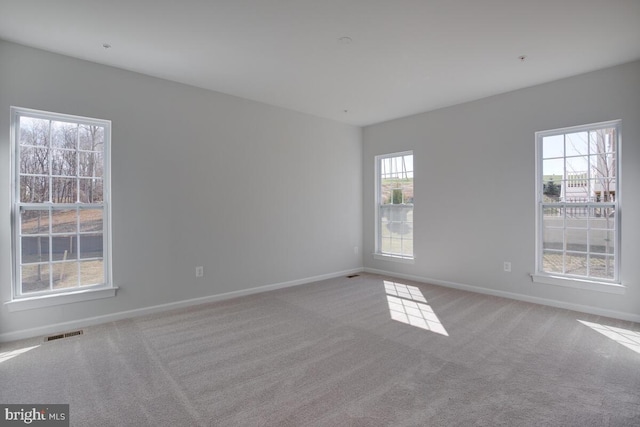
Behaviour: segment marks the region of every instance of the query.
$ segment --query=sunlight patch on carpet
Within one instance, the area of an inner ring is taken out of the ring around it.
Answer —
[[[395,282],[385,280],[384,284],[391,317],[393,320],[446,336],[450,336],[433,310],[427,303],[426,299],[419,288]]]
[[[608,326],[580,320],[577,320],[582,324],[589,327],[594,330],[607,337],[632,350],[639,354],[640,354],[640,332],[625,329],[616,327]]]
[[[35,345],[37,346],[28,347],[0,353],[0,363],[1,363],[33,349],[39,347],[39,345]]]

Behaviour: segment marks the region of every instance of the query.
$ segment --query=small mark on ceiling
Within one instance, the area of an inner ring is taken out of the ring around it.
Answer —
[[[112,47],[111,44],[107,43],[103,43],[102,46],[105,49],[110,49]]]
[[[347,45],[352,43],[353,41],[352,37],[344,36],[339,38],[338,39],[338,43],[343,45]]]

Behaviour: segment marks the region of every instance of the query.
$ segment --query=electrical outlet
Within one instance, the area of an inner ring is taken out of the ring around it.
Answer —
[[[504,271],[507,272],[511,272],[511,262],[505,261],[504,264]]]
[[[204,270],[203,266],[196,266],[196,277],[199,278],[203,277],[204,275]]]

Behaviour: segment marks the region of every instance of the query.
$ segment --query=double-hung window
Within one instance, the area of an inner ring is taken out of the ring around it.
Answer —
[[[399,260],[413,260],[414,256],[413,237],[414,185],[413,151],[376,156],[376,255]]]
[[[13,107],[11,111],[12,122],[13,174],[13,242],[14,278],[13,301],[29,300],[56,295],[89,293],[112,288],[110,273],[109,216],[109,151],[111,125],[109,121]]]
[[[588,287],[590,283],[614,285],[609,290],[620,284],[620,199],[618,165],[620,138],[620,121],[601,123],[536,133],[537,167],[536,197],[537,201],[537,256],[535,280],[550,283],[549,278],[572,279],[573,286]]]

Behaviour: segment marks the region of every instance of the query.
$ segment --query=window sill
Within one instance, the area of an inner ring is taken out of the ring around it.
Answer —
[[[535,274],[531,274],[532,281],[537,283],[582,289],[595,291],[614,294],[625,294],[625,286],[620,284],[590,280],[557,276]]]
[[[374,253],[373,256],[375,260],[389,261],[402,263],[409,264],[414,264],[416,260],[412,257],[410,257],[412,258],[393,255],[377,253]]]
[[[111,287],[109,288],[89,289],[59,294],[53,294],[22,298],[17,299],[5,303],[10,313],[13,312],[53,306],[78,302],[104,298],[113,297],[116,295],[117,287]]]

